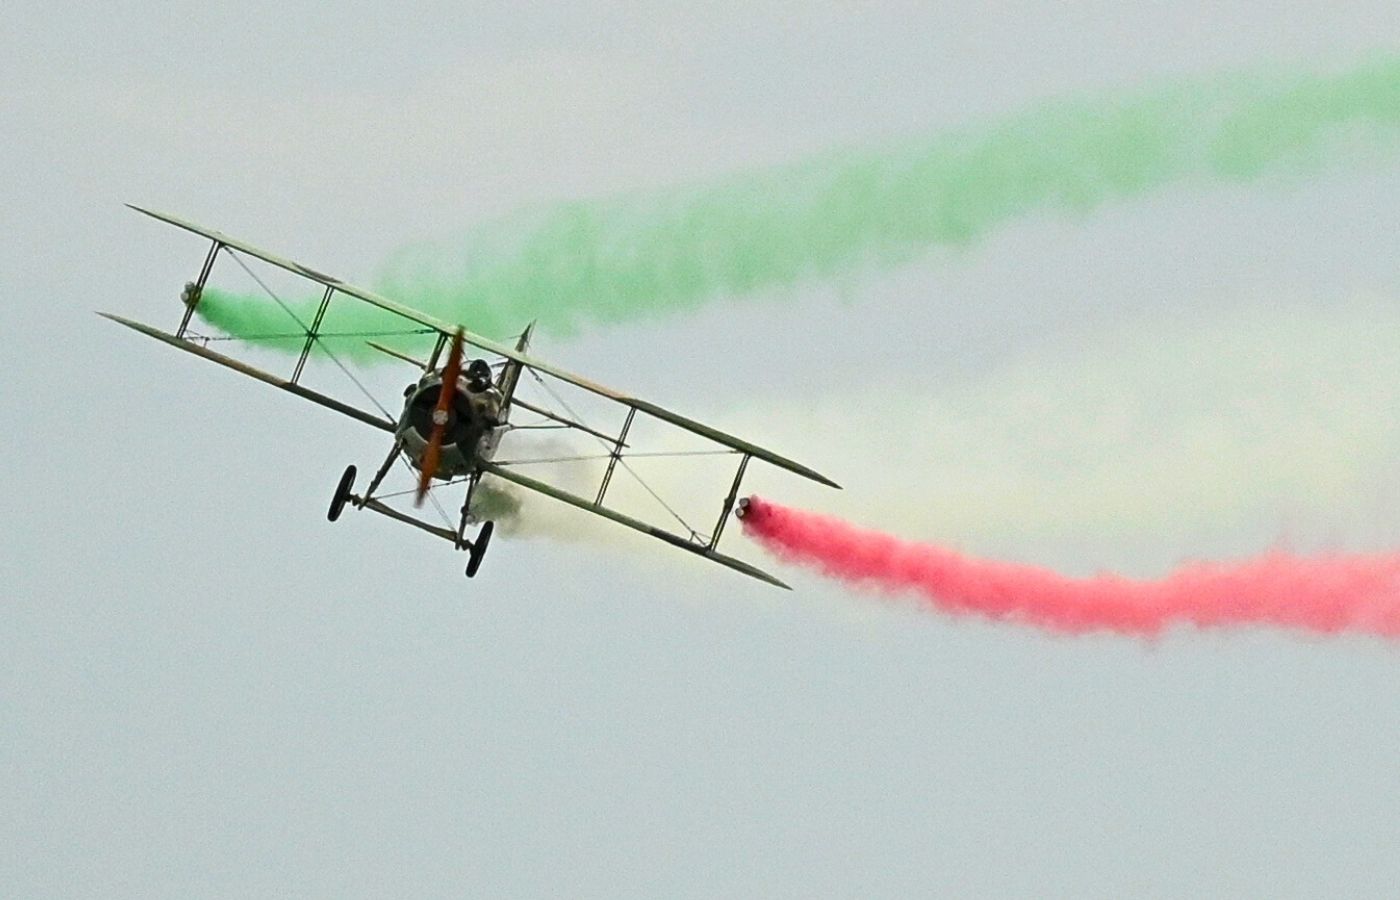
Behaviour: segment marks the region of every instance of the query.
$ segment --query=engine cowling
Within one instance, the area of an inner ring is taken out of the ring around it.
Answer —
[[[441,451],[436,469],[432,477],[445,480],[465,475],[474,469],[478,457],[489,456],[495,445],[495,430],[500,409],[500,394],[488,381],[485,385],[472,382],[465,373],[457,382],[448,408]],[[423,457],[434,428],[433,417],[442,388],[441,373],[432,373],[406,391],[405,405],[395,433],[412,465],[421,471]]]

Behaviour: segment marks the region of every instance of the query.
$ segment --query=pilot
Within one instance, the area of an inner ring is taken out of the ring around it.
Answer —
[[[471,362],[467,369],[467,376],[470,390],[477,393],[483,392],[489,389],[492,383],[492,374],[490,366],[485,360],[477,359]]]

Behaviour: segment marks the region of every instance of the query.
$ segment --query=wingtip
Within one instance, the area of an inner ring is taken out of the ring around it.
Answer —
[[[790,585],[768,572],[753,566],[748,573],[756,577],[760,580],[771,585],[785,590],[792,591],[793,589]]]
[[[144,334],[169,342],[177,340],[173,335],[168,335],[156,328],[126,317],[111,313],[98,311],[98,315],[108,320]]]
[[[843,489],[841,485],[833,480],[811,469],[802,466],[800,469],[793,469],[800,474],[820,484],[839,490]]]
[[[171,224],[181,225],[181,222],[172,215],[155,210],[151,208],[131,203],[123,203],[129,209],[157,220]]]
[[[772,586],[789,591],[794,590],[790,585],[767,572],[760,569],[755,569],[754,571],[747,573],[761,581]]]

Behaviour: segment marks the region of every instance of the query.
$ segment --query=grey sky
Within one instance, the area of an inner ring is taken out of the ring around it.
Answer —
[[[536,9],[448,4],[334,15],[313,4],[12,6],[0,45],[1,326],[4,334],[4,553],[0,566],[0,881],[13,896],[1389,896],[1400,879],[1400,659],[1392,646],[1365,638],[1317,640],[1276,633],[1172,634],[1154,646],[1104,636],[1064,640],[1017,628],[948,620],[794,575],[796,593],[774,592],[718,569],[659,560],[663,549],[501,541],[470,584],[453,554],[412,532],[356,515],[329,526],[322,513],[343,464],[372,465],[385,450],[376,435],[120,331],[91,314],[102,308],[169,325],[201,248],[122,209],[123,200],[167,208],[357,281],[391,250],[523,205],[711,174],[822,148],[993,116],[1064,91],[1124,88],[1159,76],[1268,63],[1343,64],[1400,40],[1394,4],[1053,4],[719,4],[689,12],[619,3]],[[926,389],[971,383],[1038,348],[1103,355],[1100,326],[1283,297],[1312,309],[1399,298],[1400,171],[1379,168],[1289,184],[1172,192],[1070,221],[1020,222],[966,254],[851,284],[806,287],[775,304],[721,303],[692,318],[596,333],[540,352],[688,411],[739,415],[747,387],[809,403],[833,365]],[[1263,547],[1289,526],[1258,518],[1232,534],[1172,535],[1182,546],[1060,541],[1032,532],[1011,543],[1031,561],[1152,572],[1174,558]],[[1323,523],[1322,543],[1384,547],[1400,535],[1385,507]],[[869,459],[851,457],[830,473],[855,488]],[[1395,497],[1397,467],[1376,494]]]

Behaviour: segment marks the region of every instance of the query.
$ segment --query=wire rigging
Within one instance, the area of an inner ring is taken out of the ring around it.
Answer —
[[[237,341],[242,342],[261,342],[277,340],[305,340],[307,333],[268,333],[233,336],[225,335],[206,335],[189,331],[190,336],[205,342]],[[318,332],[317,337],[329,339],[381,337],[402,337],[420,335],[435,334],[437,330],[429,328],[395,330],[347,332]]]
[[[620,454],[620,452],[609,451],[608,458],[616,457],[621,465],[647,492],[659,504],[695,539],[700,540],[700,534],[693,528],[643,479],[635,471]],[[576,421],[583,420],[558,393],[533,369],[526,367],[536,382]],[[605,449],[609,447],[609,442],[595,436],[595,440]]]
[[[435,329],[413,329],[397,331],[374,331],[321,334],[311,329],[231,247],[227,252],[243,270],[302,330],[302,334],[274,334],[243,336],[239,340],[276,340],[309,338],[319,346],[326,356],[384,417],[392,421],[394,417],[332,351],[324,339],[331,338],[398,336],[432,333]],[[636,472],[617,446],[593,434],[594,439],[608,452],[600,455],[583,455],[499,462],[503,466],[613,459],[695,540],[702,540],[702,536]],[[577,422],[583,419],[532,367],[524,366],[534,380]],[[673,457],[715,455],[733,455],[739,451],[728,449],[715,451],[687,451],[632,453],[629,457]],[[453,527],[453,522],[430,488],[427,495],[448,529]],[[539,425],[514,425],[512,430],[544,430],[563,426]],[[204,342],[234,339],[229,337],[200,337]],[[400,457],[400,462],[412,473],[412,469],[407,460]],[[436,487],[445,487],[460,483],[460,478]],[[396,492],[384,495],[385,499],[409,492]]]
[[[230,249],[228,253],[238,264],[277,304],[304,332],[306,337],[310,338],[320,345],[325,354],[377,409],[387,420],[394,421],[395,418],[349,370],[321,340],[319,335],[312,331],[280,297],[242,260],[241,255]]]
[[[499,461],[494,461],[496,465],[505,466],[584,461],[595,461],[611,459],[612,453],[565,456],[546,458]],[[674,451],[640,452],[629,453],[628,458],[663,458],[726,455],[737,455],[740,451],[732,450],[718,450],[714,451]]]

